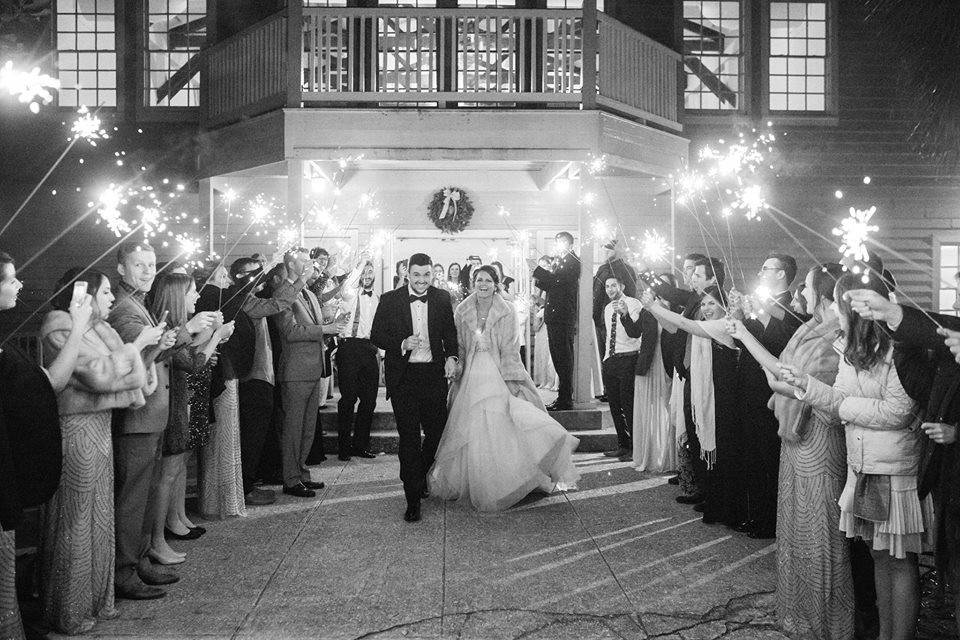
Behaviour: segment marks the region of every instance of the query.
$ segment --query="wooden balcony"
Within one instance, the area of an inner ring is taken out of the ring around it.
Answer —
[[[424,108],[470,107],[603,109],[677,130],[679,54],[600,12],[576,10],[348,8],[328,8],[292,6],[206,49],[202,91],[206,126],[213,128],[278,108],[414,106]]]

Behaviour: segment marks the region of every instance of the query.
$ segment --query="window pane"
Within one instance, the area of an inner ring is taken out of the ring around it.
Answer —
[[[956,290],[952,289],[939,289],[939,311],[944,312],[953,311],[953,305],[957,296]]]
[[[945,286],[955,281],[955,276],[957,272],[956,266],[951,267],[947,267],[945,264],[941,263],[940,276],[941,286]]]
[[[181,0],[175,3],[164,0],[152,0],[148,3],[147,30],[143,40],[145,71],[148,84],[144,92],[144,106],[162,107],[173,106],[198,106],[197,95],[200,65],[197,57],[205,36],[206,0]],[[307,3],[315,7],[319,3]],[[336,6],[324,4],[319,6]]]
[[[804,111],[824,111],[826,107],[826,2],[801,2],[776,0],[770,2],[768,81],[771,110]],[[786,95],[773,95],[784,91],[784,76],[786,76]]]
[[[960,265],[960,246],[956,245],[941,245],[941,265],[953,267]]]
[[[687,78],[684,104],[687,109],[714,110],[736,110],[742,102],[740,78],[743,70],[741,45],[743,10],[740,0],[689,0],[683,2],[683,45]]]
[[[114,10],[115,6],[114,0],[57,0],[56,38],[58,53],[59,76],[64,89],[59,92],[58,99],[60,105],[71,107],[83,104],[91,107],[102,106],[114,106],[116,102],[116,30]],[[70,88],[80,87],[79,91]]]

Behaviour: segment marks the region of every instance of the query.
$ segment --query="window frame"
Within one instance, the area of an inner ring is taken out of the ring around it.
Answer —
[[[737,0],[741,8],[741,30],[740,37],[741,47],[740,60],[742,66],[740,70],[740,103],[736,109],[687,109],[685,105],[687,72],[685,62],[681,60],[681,75],[678,91],[681,111],[685,114],[685,118],[695,118],[697,123],[728,122],[732,118],[749,116],[751,109],[753,90],[753,62],[751,54],[752,48],[751,9],[751,0]],[[684,29],[683,0],[678,0],[679,5],[677,15],[679,20],[678,31],[678,41],[681,47],[681,56],[686,55],[683,51],[683,35]]]
[[[825,111],[819,112],[770,111],[769,106],[770,3],[775,0],[741,0],[745,17],[742,45],[744,52],[743,109],[724,111],[686,109],[684,102],[686,72],[683,66],[678,99],[684,123],[694,125],[737,125],[754,126],[759,119],[777,126],[818,126],[835,127],[839,125],[839,0],[823,0],[827,6],[827,38]],[[677,0],[677,40],[682,43],[683,33],[683,0]]]
[[[932,261],[934,266],[931,282],[932,289],[931,300],[933,304],[931,305],[936,313],[960,316],[960,312],[952,309],[946,310],[940,310],[940,292],[944,287],[941,286],[941,272],[943,268],[942,261],[942,249],[944,245],[949,246],[956,246],[960,247],[960,233],[948,233],[944,234],[934,234],[931,238],[931,243],[933,251]],[[960,271],[960,267],[956,270]]]
[[[114,106],[85,105],[92,111],[122,112],[126,105],[126,99],[123,82],[125,66],[124,59],[121,54],[123,41],[122,0],[115,0],[113,9],[114,23],[114,46],[113,53],[115,57],[115,85],[113,89],[115,96],[115,102]],[[59,4],[57,0],[53,0],[50,4],[51,27],[50,32],[51,44],[54,56],[54,65],[55,77],[61,79],[60,56],[62,52],[74,52],[79,56],[81,50],[76,48],[64,50],[59,49]],[[58,109],[74,112],[83,104],[78,95],[78,105],[62,105],[60,99],[60,90],[55,93],[55,104]],[[99,48],[95,50],[96,54],[100,52]],[[77,15],[77,10],[70,15]]]
[[[759,75],[760,97],[760,116],[777,124],[813,124],[819,122],[826,124],[838,124],[838,93],[837,89],[839,48],[838,30],[839,8],[839,0],[821,0],[826,6],[826,45],[824,77],[825,87],[825,107],[823,111],[774,111],[769,108],[770,88],[770,47],[771,27],[770,2],[788,2],[792,0],[746,0],[760,3],[761,26]]]
[[[136,53],[134,57],[135,73],[128,75],[136,77],[136,85],[132,90],[136,118],[149,121],[170,122],[199,122],[204,102],[202,87],[198,88],[198,104],[194,106],[170,106],[146,104],[145,97],[150,90],[150,71],[147,57],[149,49],[149,0],[142,0],[135,2],[126,1],[135,13],[134,19],[124,24],[136,24]],[[200,58],[200,74],[204,71],[204,61]],[[209,16],[209,0],[206,14]],[[201,54],[206,45],[200,49]]]

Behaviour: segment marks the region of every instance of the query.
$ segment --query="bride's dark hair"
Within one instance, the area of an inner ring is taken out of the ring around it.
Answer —
[[[489,265],[481,265],[481,266],[472,271],[471,278],[474,285],[478,273],[483,272],[489,275],[493,280],[495,285],[500,285],[500,279],[497,273],[496,269]]]

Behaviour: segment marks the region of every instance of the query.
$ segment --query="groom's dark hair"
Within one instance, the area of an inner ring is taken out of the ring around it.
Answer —
[[[415,253],[409,258],[408,263],[408,269],[409,269],[415,266],[432,266],[432,260],[429,255],[422,253]]]

